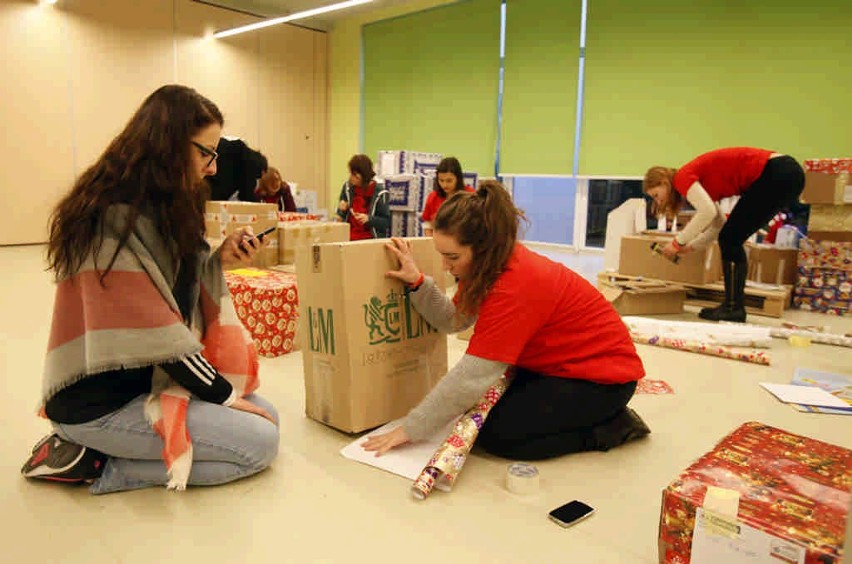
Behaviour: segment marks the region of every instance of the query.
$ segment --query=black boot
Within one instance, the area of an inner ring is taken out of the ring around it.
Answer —
[[[746,316],[744,305],[744,297],[747,272],[747,263],[723,262],[723,268],[725,295],[725,300],[721,305],[713,308],[703,308],[699,314],[700,318],[713,321],[745,322]]]
[[[588,444],[585,445],[587,450],[607,451],[624,443],[647,436],[651,432],[647,425],[634,410],[625,407],[614,417],[592,428],[590,434]]]

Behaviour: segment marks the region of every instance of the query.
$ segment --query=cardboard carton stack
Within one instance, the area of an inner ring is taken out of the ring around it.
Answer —
[[[296,269],[298,281],[307,416],[346,432],[358,432],[378,426],[404,415],[422,399],[447,370],[447,337],[433,328],[417,313],[401,283],[384,275],[396,265],[383,240],[362,241],[313,245],[309,253],[297,253]],[[442,290],[441,259],[429,238],[410,239],[417,264],[425,274],[432,276]]]
[[[277,263],[282,265],[295,264],[297,252],[307,252],[315,244],[342,242],[348,241],[350,236],[350,227],[348,223],[334,222],[308,221],[290,221],[278,223],[278,259]]]
[[[416,237],[422,235],[422,228],[420,216],[431,188],[437,166],[444,156],[440,154],[405,150],[394,150],[392,151],[379,151],[377,161],[377,176],[383,180],[385,189],[389,191],[389,204],[391,215],[391,237]]]

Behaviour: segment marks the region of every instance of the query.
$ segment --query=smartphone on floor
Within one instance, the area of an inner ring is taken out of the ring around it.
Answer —
[[[568,527],[588,517],[594,513],[594,508],[578,500],[574,500],[551,511],[548,515],[551,520],[563,527]]]

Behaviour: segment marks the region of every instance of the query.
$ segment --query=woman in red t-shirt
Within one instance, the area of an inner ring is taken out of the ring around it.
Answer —
[[[715,150],[701,155],[679,169],[656,166],[649,169],[644,178],[643,189],[654,201],[656,214],[673,218],[686,199],[696,210],[696,214],[683,230],[662,251],[668,258],[700,248],[718,237],[724,275],[725,299],[720,306],[702,309],[698,316],[706,320],[744,322],[746,318],[744,306],[745,282],[747,274],[747,260],[743,245],[746,239],[771,220],[776,213],[796,201],[804,188],[804,173],[802,167],[791,157],[760,148],[736,147]],[[726,220],[718,206],[717,201],[730,196],[741,196]]]
[[[462,190],[469,192],[475,191],[472,187],[464,185],[464,177],[460,162],[454,157],[446,157],[440,161],[436,169],[436,174],[433,191],[428,195],[421,217],[424,236],[433,236],[432,223],[441,205],[453,194]]]
[[[532,252],[515,240],[521,214],[500,182],[484,180],[475,193],[459,193],[443,205],[435,218],[434,247],[443,256],[444,268],[459,280],[459,290],[452,301],[416,267],[408,242],[394,238],[387,248],[399,259],[400,268],[387,274],[407,284],[410,300],[421,315],[440,332],[457,332],[475,323],[473,336],[463,357],[394,431],[368,439],[363,448],[381,454],[401,444],[427,438],[474,405],[492,384],[508,370],[514,374],[512,384],[491,411],[480,430],[476,443],[492,454],[515,459],[540,459],[589,450],[607,450],[651,432],[637,414],[626,407],[645,371],[625,325],[608,301],[587,281],[563,265]]]
[[[374,180],[375,174],[372,161],[366,154],[353,155],[348,164],[350,174],[348,182],[344,183],[341,191],[337,214],[340,220],[350,224],[350,241],[387,237],[390,226],[390,216],[388,204],[388,193],[383,186]]]

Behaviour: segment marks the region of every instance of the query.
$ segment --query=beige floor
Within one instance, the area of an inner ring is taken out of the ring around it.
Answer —
[[[300,353],[262,362],[262,393],[276,404],[281,414],[281,454],[271,469],[254,478],[226,486],[175,493],[155,489],[96,497],[81,488],[26,482],[18,473],[27,452],[49,427],[34,415],[52,302],[52,288],[43,267],[41,247],[0,248],[3,276],[0,285],[0,352],[6,408],[0,414],[4,437],[0,460],[0,501],[5,517],[0,529],[3,562],[381,562],[591,562],[656,563],[656,535],[661,491],[680,470],[744,421],[757,420],[852,449],[852,417],[801,414],[779,403],[756,385],[761,381],[788,382],[796,365],[849,374],[852,369],[852,349],[818,346],[795,350],[779,339],[772,344],[773,366],[765,367],[640,346],[649,377],[668,380],[676,395],[636,397],[632,403],[653,429],[651,438],[607,453],[587,453],[538,464],[543,476],[539,495],[518,498],[504,490],[505,460],[472,456],[452,493],[437,492],[423,503],[411,499],[408,481],[344,459],[337,453],[351,438],[304,418]],[[547,520],[547,511],[576,497],[598,508],[593,518],[565,531]],[[809,323],[827,323],[836,331],[852,331],[852,320],[788,311],[788,319]],[[464,343],[450,337],[450,362],[462,355]]]

